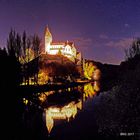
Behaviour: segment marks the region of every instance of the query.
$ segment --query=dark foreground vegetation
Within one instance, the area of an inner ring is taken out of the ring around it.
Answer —
[[[99,126],[99,133],[101,133],[101,135],[105,135],[107,137],[111,136],[115,136],[119,138],[140,139],[140,40],[138,39],[133,42],[131,48],[126,51],[126,60],[120,63],[122,64],[118,65],[109,65],[105,64],[103,65],[99,64],[103,75],[102,76],[102,88],[104,88],[104,92],[98,97],[100,101],[99,102],[95,108],[97,122]]]
[[[42,110],[38,110],[34,108],[31,109],[34,115],[34,119],[33,122],[28,123],[28,121],[32,115],[33,114],[25,115],[27,116],[24,115],[25,109],[28,113],[28,109],[27,111],[26,108],[25,104],[23,104],[23,99],[20,93],[19,87],[20,79],[20,65],[16,59],[16,57],[8,54],[7,53],[5,49],[4,50],[0,50],[0,66],[1,64],[0,73],[0,90],[1,96],[0,94],[1,104],[1,126],[0,124],[1,132],[1,139],[10,140],[41,140],[45,139],[48,134],[47,130],[45,128],[44,123],[42,120]],[[22,123],[25,116],[27,121],[27,122]],[[31,126],[30,124],[35,124]]]
[[[1,139],[10,140],[25,140],[32,139],[37,140],[44,136],[44,131],[41,132],[42,122],[38,123],[35,123],[35,126],[31,126],[35,128],[35,129],[29,132],[29,128],[22,122],[23,118],[23,111],[26,109],[24,104],[23,103],[23,99],[20,95],[19,87],[23,77],[28,77],[28,75],[23,75],[22,71],[25,69],[21,64],[19,60],[19,55],[22,55],[24,63],[26,63],[29,61],[28,58],[29,57],[25,58],[26,54],[25,49],[27,49],[32,46],[34,49],[36,53],[38,53],[38,49],[39,41],[38,37],[34,35],[32,38],[27,38],[25,31],[21,37],[18,33],[15,33],[12,29],[7,40],[7,45],[5,49],[0,49],[0,86],[1,114],[1,126],[0,124],[1,132]],[[38,113],[38,119],[42,116],[39,116],[42,113]]]

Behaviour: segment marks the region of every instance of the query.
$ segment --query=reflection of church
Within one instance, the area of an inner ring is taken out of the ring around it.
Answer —
[[[48,130],[49,133],[51,133],[51,131],[54,126],[55,120],[65,120],[69,121],[70,119],[74,119],[76,115],[78,112],[78,110],[82,110],[83,108],[83,102],[85,102],[88,97],[91,98],[93,98],[100,90],[100,83],[96,81],[93,83],[91,83],[85,84],[83,88],[76,89],[79,91],[83,93],[82,98],[80,97],[77,102],[77,100],[72,100],[72,101],[68,103],[63,106],[55,105],[48,107],[45,109],[44,110],[44,115],[43,113],[46,122],[46,126]],[[52,93],[48,92],[46,93],[48,97],[51,94],[55,94],[51,92],[53,91],[50,92]],[[41,101],[45,102],[46,98],[43,100]]]
[[[45,113],[46,119],[46,125],[49,133],[50,133],[54,125],[54,120],[59,120],[57,119],[61,120],[65,120],[69,121],[70,118],[75,118],[76,115],[79,108],[81,111],[82,107],[82,100],[79,100],[77,103],[73,101],[66,105],[62,107],[50,107],[46,109],[44,113]]]

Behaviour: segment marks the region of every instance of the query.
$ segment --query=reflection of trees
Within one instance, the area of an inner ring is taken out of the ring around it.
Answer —
[[[100,89],[100,87],[99,82],[95,81],[94,83],[89,83],[85,85],[84,86],[84,96],[83,94],[84,98],[90,97],[93,97]]]
[[[55,91],[47,91],[49,92],[44,92],[40,94],[38,98],[39,98],[40,102],[42,103],[46,101],[48,96],[55,93]]]
[[[101,76],[101,71],[99,69],[95,69],[93,77],[94,80],[100,80]]]
[[[52,105],[52,106],[46,108],[44,112],[45,114],[46,122],[46,126],[48,130],[49,134],[50,133],[54,125],[54,121],[57,120],[65,120],[69,121],[71,118],[75,118],[76,115],[79,108],[81,111],[82,107],[83,101],[81,98],[81,97],[82,96],[78,97],[78,102],[76,97],[76,100],[73,100],[73,98],[68,102],[70,103],[66,103],[67,101],[67,99],[66,99],[64,104],[60,104],[55,101],[66,97],[67,96],[76,96],[76,92],[70,91],[65,91],[70,93],[68,94],[66,93],[61,91],[60,93],[63,93],[63,97],[62,94],[58,95],[57,93],[51,91],[51,92],[42,93],[39,97],[39,99],[43,106],[43,101],[45,104],[46,100]],[[99,82],[95,81],[94,83],[89,83],[85,85],[84,84],[84,88],[80,87],[77,87],[76,91],[83,93],[83,98],[92,97],[100,90],[100,87]],[[50,96],[54,98],[50,98],[51,100],[50,102],[49,98]],[[52,103],[52,102],[56,102],[55,103],[53,106]],[[71,94],[75,93],[74,94],[74,95]]]

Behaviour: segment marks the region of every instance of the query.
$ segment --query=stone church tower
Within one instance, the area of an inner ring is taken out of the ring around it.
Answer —
[[[50,46],[52,42],[52,36],[51,32],[50,32],[48,27],[46,27],[45,32],[45,53],[48,53],[50,49]]]

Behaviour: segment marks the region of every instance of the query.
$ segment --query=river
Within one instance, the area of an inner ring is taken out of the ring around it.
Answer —
[[[25,103],[25,108],[22,116],[23,132],[24,130],[23,137],[27,137],[31,140],[32,138],[41,140],[45,139],[62,140],[67,140],[74,139],[72,140],[89,139],[98,139],[102,137],[98,134],[98,128],[95,117],[94,107],[97,101],[96,97],[101,94],[100,93],[100,86],[99,82],[95,81],[96,82],[89,83],[82,86],[80,86],[63,90],[45,92],[36,94],[29,99],[23,99],[24,105]]]

